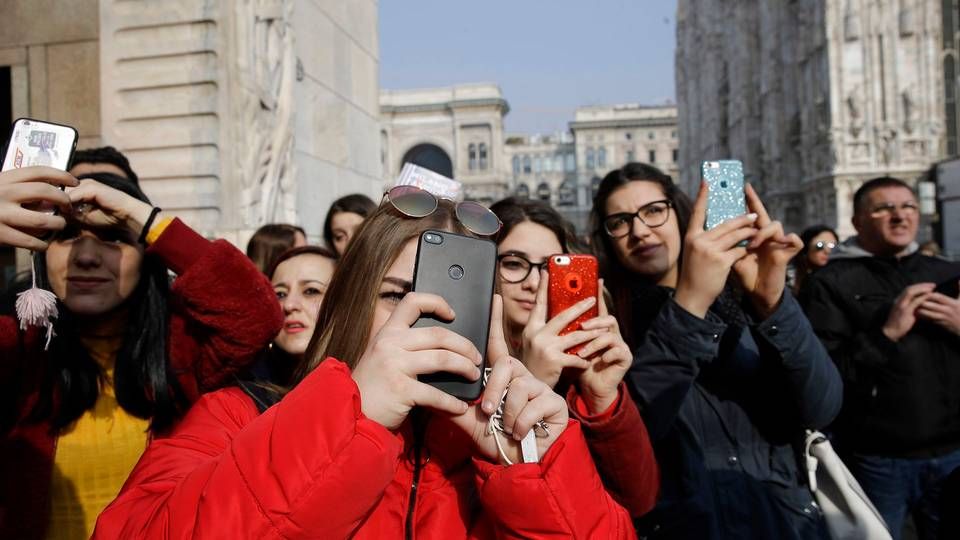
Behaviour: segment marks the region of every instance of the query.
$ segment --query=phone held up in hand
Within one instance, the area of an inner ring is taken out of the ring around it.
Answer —
[[[738,217],[747,213],[747,209],[744,188],[744,176],[742,163],[738,160],[722,160],[718,161],[705,161],[702,165],[702,176],[707,186],[708,192],[708,200],[706,213],[705,230],[709,230],[728,220]]]
[[[456,316],[453,321],[443,321],[431,316],[423,316],[412,326],[416,328],[438,326],[447,328],[471,341],[484,359],[480,369],[482,374],[486,364],[486,353],[493,297],[496,266],[496,245],[490,241],[443,231],[430,230],[421,234],[419,238],[412,291],[438,294],[450,305]],[[483,377],[474,381],[449,373],[436,373],[420,376],[419,380],[438,388],[462,400],[472,401],[480,397],[483,387]]]
[[[548,318],[551,319],[570,307],[587,298],[598,298],[598,267],[597,260],[593,255],[577,254],[559,254],[550,257],[548,263],[549,282],[548,287]],[[564,335],[580,329],[582,323],[598,316],[598,304],[593,306],[562,330],[559,335]],[[568,354],[575,354],[584,344],[580,344],[568,350]]]
[[[21,117],[13,124],[4,157],[2,171],[34,166],[46,166],[66,171],[77,144],[78,134],[74,127]]]
[[[27,118],[20,118],[13,123],[4,154],[2,171],[34,166],[45,166],[66,171],[70,163],[77,144],[78,134],[74,127]],[[31,210],[56,214],[56,208],[45,203],[37,203],[23,206]]]

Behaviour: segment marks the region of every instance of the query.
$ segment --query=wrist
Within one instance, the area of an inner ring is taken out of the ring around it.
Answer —
[[[595,416],[609,410],[616,400],[619,394],[616,387],[610,392],[593,392],[586,388],[582,389],[580,397],[586,407],[586,411],[589,416]]]
[[[150,217],[154,207],[141,201],[137,201],[128,213],[125,221],[125,225],[131,233],[138,236],[142,233],[144,226]]]
[[[674,296],[675,303],[692,315],[696,316],[697,318],[704,319],[709,309],[709,303],[703,301],[696,295],[687,291],[689,290],[681,285],[677,290]]]
[[[762,321],[770,317],[776,311],[779,306],[783,296],[783,290],[781,290],[775,295],[751,295],[751,303],[756,314]]]
[[[889,327],[884,325],[881,330],[885,337],[894,343],[898,342],[902,335],[897,332]]]

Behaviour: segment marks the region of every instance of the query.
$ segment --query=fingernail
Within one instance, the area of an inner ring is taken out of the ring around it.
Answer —
[[[584,305],[591,305],[596,302],[596,298],[595,298],[591,296],[582,301]]]
[[[482,408],[485,412],[490,413],[492,413],[494,409],[493,406],[492,402],[485,400],[482,404]]]
[[[522,440],[523,437],[518,433],[513,433],[513,438],[518,441]]]
[[[478,380],[481,376],[481,373],[479,369],[474,369],[474,374],[473,378],[474,380]]]
[[[758,214],[756,213],[751,213],[747,214],[748,219],[752,221],[757,219],[758,218]]]

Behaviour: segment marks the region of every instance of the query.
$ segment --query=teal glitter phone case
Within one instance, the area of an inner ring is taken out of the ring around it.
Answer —
[[[705,225],[705,230],[711,229],[730,219],[740,216],[747,213],[744,189],[744,179],[742,163],[738,160],[723,160],[719,161],[707,161],[702,164],[702,174],[708,188],[708,200]]]

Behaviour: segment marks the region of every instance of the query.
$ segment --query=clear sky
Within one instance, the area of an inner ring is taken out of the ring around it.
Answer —
[[[566,129],[577,106],[622,103],[661,104],[674,98],[675,0],[487,0],[476,2],[457,0],[380,0],[380,84],[383,89],[424,88],[470,82],[493,82],[499,85],[511,108],[505,120],[508,133],[549,133]]]

